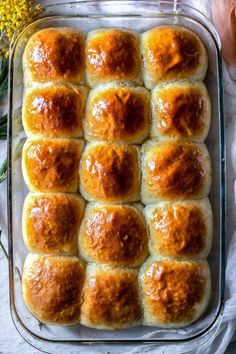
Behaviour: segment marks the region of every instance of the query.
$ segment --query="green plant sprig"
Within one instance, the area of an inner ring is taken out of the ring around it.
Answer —
[[[4,140],[7,139],[7,115],[3,115],[5,116],[0,117],[0,140]]]
[[[0,98],[6,95],[7,94],[8,86],[8,59],[3,58],[2,61],[0,71]]]
[[[7,160],[6,158],[0,168],[0,183],[1,183],[6,179],[7,175]]]
[[[8,59],[2,58],[0,66],[0,99],[6,95],[7,94],[8,84]],[[5,140],[7,137],[7,115],[3,115],[0,119],[0,140]],[[6,179],[7,173],[7,160],[6,158],[0,167],[0,183],[1,183]]]

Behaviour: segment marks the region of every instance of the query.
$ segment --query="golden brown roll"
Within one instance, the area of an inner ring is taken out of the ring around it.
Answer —
[[[147,239],[147,228],[142,214],[137,208],[126,205],[97,205],[92,204],[87,206],[87,207],[80,230],[79,239],[79,248],[80,254],[86,261],[100,263],[118,267],[121,266],[134,267],[138,266],[144,261],[148,254]]]
[[[184,80],[156,86],[152,93],[151,106],[152,104],[152,118],[151,137],[158,137],[166,139],[173,138],[180,140],[201,142],[204,141],[208,133],[211,115],[211,108],[209,96],[205,86],[203,83]]]
[[[141,143],[147,136],[149,132],[150,110],[150,94],[145,88],[139,87],[133,87],[115,84],[109,84],[105,85],[101,85],[90,92],[87,103],[84,133],[85,131],[85,138],[90,141],[126,142],[127,143]]]
[[[204,144],[197,144],[183,143],[172,141],[157,142],[156,140],[150,140],[142,147],[142,176],[141,199],[144,204],[149,204],[164,200],[173,201],[187,199],[200,199],[207,196],[210,190],[211,182],[211,166],[209,154]]]
[[[111,28],[107,29],[100,29],[92,31],[88,34],[86,48],[86,75],[87,83],[91,86],[111,81],[120,81],[142,84],[141,71],[141,55],[139,47],[139,38],[137,34],[131,31],[119,28]]]
[[[78,83],[84,83],[85,63],[85,36],[83,32],[70,28],[47,28],[33,34],[26,46],[23,57],[24,82],[26,86],[30,86],[35,82],[62,81],[66,81]]]
[[[123,145],[103,143],[89,143],[86,147],[82,156],[80,164],[80,190],[85,199],[90,201],[109,202],[125,202],[137,201],[139,198],[139,179],[138,152],[137,147],[129,145]]]
[[[142,300],[144,311],[144,325],[152,326],[171,327],[181,327],[186,326],[197,320],[205,310],[209,302],[211,291],[211,278],[208,263],[204,261],[182,261],[150,259],[142,267],[140,275],[142,291]]]
[[[144,62],[144,78],[145,86],[151,89],[158,83],[178,80],[186,78],[191,78],[195,80],[203,80],[207,70],[207,53],[202,43],[196,34],[186,28],[179,26],[158,26],[146,32],[142,35],[142,50]]]
[[[37,192],[75,192],[78,188],[78,178],[79,163],[84,144],[80,139],[44,139],[27,139],[24,145],[22,155],[22,171],[24,179],[30,191]]]
[[[32,137],[79,137],[83,135],[82,125],[83,126],[84,113],[87,89],[83,87],[69,86],[52,84],[45,86],[32,88],[26,91],[24,98],[22,116],[24,128],[27,136]]]
[[[22,279],[22,290],[25,303],[31,313],[40,321],[47,324],[68,325],[78,323],[80,318],[81,300],[81,296],[85,275],[85,268],[83,263],[77,257],[47,256],[33,254],[29,254],[25,261]]]
[[[83,298],[84,300],[81,309],[81,324],[94,328],[112,330],[138,325],[141,321],[142,313],[139,296],[138,277],[138,273],[136,270],[116,268],[111,268],[103,266],[96,266],[95,264],[87,265],[86,278],[83,293]]]
[[[196,201],[192,200],[180,201],[174,203],[170,202],[163,202],[153,205],[147,206],[144,210],[146,219],[150,232],[150,239],[149,246],[150,252],[153,256],[175,258],[206,258],[211,248],[213,223],[211,206],[209,200],[206,198]]]
[[[29,193],[25,200],[22,215],[22,228],[24,241],[29,251],[32,252],[48,254],[67,254],[76,255],[78,252],[78,233],[84,210],[84,200],[77,195],[73,195],[61,193]]]

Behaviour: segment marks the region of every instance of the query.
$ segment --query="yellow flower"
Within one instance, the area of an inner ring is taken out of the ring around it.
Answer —
[[[3,56],[8,57],[8,51],[9,43],[12,39],[13,35],[21,30],[36,19],[39,14],[43,12],[43,7],[39,4],[35,4],[35,0],[0,0],[0,57]]]

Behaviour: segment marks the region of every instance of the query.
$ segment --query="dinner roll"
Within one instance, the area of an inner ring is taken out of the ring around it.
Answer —
[[[24,128],[27,136],[32,137],[79,137],[83,135],[82,124],[83,126],[84,111],[87,91],[85,87],[67,86],[59,84],[50,85],[32,88],[26,91],[24,98],[23,105],[22,116]]]
[[[209,302],[211,291],[211,279],[209,267],[207,261],[182,261],[151,259],[146,262],[142,267],[140,275],[142,291],[142,300],[144,311],[144,325],[166,327],[181,327],[186,326],[197,320],[205,310]]]
[[[22,153],[22,171],[24,179],[30,191],[37,192],[75,192],[78,188],[78,178],[79,162],[82,152],[84,144],[81,139],[42,139],[27,139],[24,145]]]
[[[151,105],[152,107],[152,119],[151,136],[166,139],[174,138],[180,140],[201,142],[204,141],[208,133],[211,115],[211,107],[208,93],[204,84],[200,82],[186,81],[185,80],[167,84],[163,84],[156,86],[152,93]]]
[[[129,145],[123,145],[103,143],[89,143],[86,147],[82,156],[80,164],[80,190],[85,199],[90,201],[109,202],[125,202],[137,201],[139,198],[139,186],[140,182],[139,176],[138,151],[137,147]]]
[[[87,266],[86,279],[83,291],[83,298],[84,300],[81,309],[81,324],[89,327],[101,329],[112,330],[138,325],[141,321],[142,314],[139,296],[138,273],[136,270],[116,268],[111,268],[92,264]]]
[[[40,321],[47,324],[66,325],[78,323],[80,318],[81,298],[82,289],[85,275],[85,268],[83,263],[76,257],[46,256],[35,254],[29,254],[25,261],[22,279],[22,290],[25,303],[31,313]]]
[[[186,28],[179,26],[158,26],[144,33],[141,38],[143,59],[144,61],[144,78],[145,86],[151,89],[158,83],[178,80],[186,78],[191,78],[195,80],[203,80],[206,74],[208,62],[206,51],[201,41],[196,34]]]
[[[191,200],[172,202],[161,202],[157,204],[147,206],[144,210],[146,219],[150,232],[150,240],[149,244],[150,252],[153,256],[176,258],[206,258],[211,248],[213,222],[211,206],[209,200],[206,198],[197,201]]]
[[[91,91],[88,97],[84,130],[86,139],[90,141],[103,141],[114,142],[137,143],[141,143],[147,136],[149,132],[150,108],[150,95],[146,88],[125,86],[120,84],[106,84],[98,87]]]
[[[24,241],[29,251],[32,252],[50,254],[77,254],[78,250],[77,245],[79,228],[83,215],[85,202],[79,196],[61,193],[29,193],[25,200],[22,215],[22,228]]]
[[[93,31],[88,34],[86,46],[86,79],[89,86],[94,86],[111,81],[120,81],[142,84],[141,69],[141,53],[139,47],[139,38],[137,34],[129,30],[118,28],[105,28],[99,29]]]
[[[136,207],[125,205],[92,205],[87,206],[84,218],[80,229],[79,240],[79,250],[82,258],[89,262],[103,263],[112,266],[124,266],[133,267],[138,266],[144,261],[148,254],[147,241],[147,228],[142,214]]]
[[[141,199],[144,204],[149,204],[164,200],[170,201],[188,199],[201,199],[209,194],[211,183],[211,166],[209,154],[204,144],[194,144],[171,141],[158,142],[154,140],[150,140],[142,147],[142,176]]]
[[[70,28],[47,28],[33,34],[26,46],[23,57],[24,83],[27,88],[36,82],[61,81],[66,81],[78,83],[84,83],[85,63],[85,36],[83,32]]]

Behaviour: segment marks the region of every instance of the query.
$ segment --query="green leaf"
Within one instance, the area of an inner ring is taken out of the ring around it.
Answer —
[[[7,122],[7,114],[1,117],[0,118],[0,128],[3,124],[4,126]]]
[[[7,115],[3,115],[5,116],[0,117],[0,140],[4,140],[7,139]]]
[[[0,98],[6,95],[7,94],[8,86],[8,59],[2,59],[2,61],[0,71]]]
[[[0,97],[2,97],[6,95],[8,90],[8,77],[6,76],[3,80],[0,85]]]
[[[1,166],[0,169],[0,183],[1,183],[6,179],[7,175],[7,159],[5,159],[5,160]]]
[[[0,246],[4,254],[8,261],[9,259],[8,254],[5,247],[4,246],[1,239],[2,234],[2,230],[0,230]]]
[[[17,110],[16,108],[14,115],[13,113],[13,117],[14,131],[20,133],[23,129],[21,115],[21,108],[20,106]],[[7,118],[8,118],[7,114],[1,117],[0,118],[0,140],[8,139],[7,138]]]
[[[24,136],[23,138],[21,138],[16,146],[13,156],[14,161],[15,161],[21,157],[22,148],[24,143],[26,139]],[[7,159],[5,159],[5,160],[1,166],[0,169],[0,183],[1,183],[6,179],[7,175]]]

